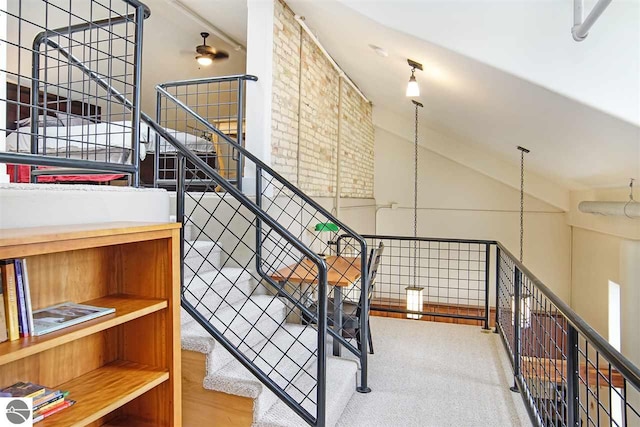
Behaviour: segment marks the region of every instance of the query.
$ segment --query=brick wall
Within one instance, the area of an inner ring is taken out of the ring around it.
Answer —
[[[272,123],[272,166],[286,178],[297,185],[309,195],[320,197],[335,196],[338,153],[338,130],[340,126],[342,197],[373,198],[374,134],[371,114],[372,106],[363,100],[351,86],[344,82],[325,56],[294,19],[294,13],[283,3],[279,1],[275,3]]]

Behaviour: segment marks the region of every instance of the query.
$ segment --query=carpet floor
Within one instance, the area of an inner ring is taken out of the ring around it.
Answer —
[[[511,367],[499,336],[493,333],[483,333],[480,327],[379,317],[372,317],[371,322],[375,354],[369,356],[369,382],[372,392],[368,394],[354,393],[337,425],[342,427],[403,426],[437,426],[476,427],[527,426],[531,425],[520,395],[509,390],[513,380]]]

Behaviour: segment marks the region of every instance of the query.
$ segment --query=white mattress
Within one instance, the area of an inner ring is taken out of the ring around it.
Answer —
[[[39,128],[39,154],[43,155],[122,163],[129,162],[129,155],[131,148],[131,121],[121,121],[119,122],[107,122],[66,127],[47,127]],[[31,153],[31,142],[30,127],[24,127],[13,132],[6,137],[6,151],[11,152]],[[187,133],[171,129],[167,129],[173,136],[192,150],[209,152],[214,150],[211,142]],[[140,158],[144,159],[148,150],[152,152],[155,145],[155,132],[145,124],[141,122],[141,133]],[[161,140],[161,152],[175,151],[175,148],[168,143]]]

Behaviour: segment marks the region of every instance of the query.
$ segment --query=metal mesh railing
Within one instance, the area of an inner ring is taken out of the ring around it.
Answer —
[[[505,339],[506,348],[510,356],[510,359],[513,363],[514,341],[515,334],[513,317],[514,315],[514,297],[515,263],[509,256],[498,248],[496,255],[496,283],[500,285],[496,287],[496,328],[499,329],[502,335]]]
[[[348,284],[360,288],[366,274],[366,246],[362,239],[240,145],[192,108],[207,108],[197,103],[192,107],[168,92],[163,86],[158,86],[159,108],[163,131],[156,133],[172,146],[176,154],[175,180],[178,218],[190,232],[185,247],[184,306],[191,315],[284,401],[310,424],[324,424],[325,355],[326,334],[331,334],[334,354],[338,356],[345,347],[361,360],[360,391],[367,391],[367,354],[353,342],[356,335],[368,336],[368,301],[364,296],[348,302],[341,291]],[[191,137],[201,138],[205,131],[236,152],[242,169],[235,175],[253,183],[241,193],[239,182],[223,175],[216,163],[212,165],[196,150],[190,148],[187,139]],[[331,237],[315,231],[318,225],[333,231],[328,234],[347,233],[362,245],[349,256],[336,256]],[[221,254],[220,265],[214,265],[196,249],[209,241]],[[189,265],[188,258],[195,251],[201,261],[195,268]],[[348,306],[363,308],[364,315],[355,316]],[[182,141],[180,132],[187,134]],[[170,128],[175,123],[179,129]]]
[[[510,354],[514,368],[515,381],[514,388],[522,392],[526,405],[535,424],[543,426],[611,426],[622,427],[640,425],[640,371],[553,294],[500,244],[497,277],[498,311],[499,315],[497,328]]]
[[[488,329],[489,315],[489,263],[491,242],[468,240],[402,237],[398,236],[379,236],[363,235],[369,247],[376,247],[381,241],[384,245],[385,251],[378,268],[376,285],[372,293],[371,309],[378,312],[406,314],[411,319],[429,319],[436,317],[482,322]],[[339,239],[338,251],[350,253],[352,244],[346,235]]]
[[[184,223],[183,233],[188,230],[183,240],[182,305],[185,311],[182,321],[182,343],[213,336],[229,351],[228,358],[220,353],[208,363],[208,370],[215,371],[235,357],[304,420],[311,425],[324,425],[326,392],[327,292],[325,262],[264,212],[194,153],[187,149],[167,131],[149,120],[149,124],[158,135],[177,150],[177,208],[178,220]],[[258,256],[255,237],[260,235],[259,224],[268,225],[280,243],[283,254],[294,254],[316,269],[312,283],[318,291],[318,311],[307,324],[289,322],[296,308],[278,297],[278,293],[266,283],[256,267]],[[218,194],[210,190],[219,185],[226,191]],[[187,160],[191,163],[192,173],[187,177]]]
[[[228,181],[242,189],[243,162],[241,153],[232,145],[209,128],[213,126],[240,146],[244,146],[244,92],[246,81],[256,80],[255,76],[239,75],[170,82],[161,84],[157,95],[156,121],[166,128],[181,142]],[[171,145],[158,139],[149,148],[149,156],[141,165],[142,180],[146,184],[174,188],[176,183],[176,162],[177,152]],[[183,106],[188,106],[198,117],[207,122],[206,126],[192,115],[185,112]],[[223,191],[221,185],[207,189],[211,191]],[[195,169],[187,164],[187,175]],[[199,185],[197,178],[188,185],[194,186]],[[170,101],[164,96],[164,92],[172,97]],[[194,187],[195,191],[203,189]]]
[[[50,0],[8,1],[0,16],[6,23],[6,33],[0,34],[0,48],[4,50],[0,64],[0,103],[3,107],[0,116],[0,131],[6,134],[6,150],[0,156],[6,163],[117,171],[135,175],[139,157],[145,153],[139,150],[139,116],[142,21],[149,13],[147,8],[137,0],[122,0],[114,1],[88,0],[80,2]],[[39,175],[60,174],[60,171],[40,170],[22,172],[20,167],[11,167],[14,181],[34,180]]]
[[[367,263],[366,245],[363,239],[334,217],[313,200],[204,118],[198,115],[192,108],[169,93],[162,87],[157,87],[160,98],[161,111],[179,111],[186,123],[194,123],[193,128],[211,133],[237,152],[243,166],[243,180],[251,183],[249,188],[242,189],[253,197],[255,205],[292,236],[325,260],[331,296],[329,300],[331,316],[328,320],[331,326],[329,332],[333,339],[333,354],[340,354],[342,347],[359,357],[361,366],[360,390],[367,390],[367,354],[359,349],[354,339],[354,335],[368,336],[368,300],[362,294],[362,277],[366,277]],[[297,316],[299,323],[315,322],[317,315],[317,271],[277,233],[267,223],[257,220],[255,239],[252,243],[256,258],[255,270],[269,288],[287,301],[288,307],[296,313],[288,316],[291,321]],[[208,198],[217,199],[211,194],[226,187],[216,182],[207,183],[200,167],[192,167],[187,163],[185,169],[185,187],[179,191],[194,192],[202,199]],[[335,238],[341,234],[346,234],[358,243],[350,253],[337,255],[334,248]],[[366,314],[359,316],[354,314],[358,307]],[[226,180],[233,185],[239,184]],[[252,80],[246,76],[240,78]],[[349,286],[349,292],[343,292]]]

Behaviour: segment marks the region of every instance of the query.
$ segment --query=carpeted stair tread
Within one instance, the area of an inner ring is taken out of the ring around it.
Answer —
[[[184,294],[186,299],[193,305],[201,304],[210,309],[218,310],[223,307],[225,307],[246,299],[252,295],[257,287],[257,283],[249,272],[240,268],[228,267],[226,268],[200,273],[197,276],[185,277],[185,287]]]
[[[213,317],[206,307],[196,306],[196,308],[205,318],[210,319],[210,323],[215,327],[232,342],[236,344],[260,330],[266,334],[270,331],[277,329],[285,320],[285,304],[277,298],[265,295],[258,295],[228,307],[222,308],[216,311]],[[209,354],[208,360],[215,365],[224,365],[216,362],[214,355],[217,351],[214,339],[202,326],[183,311],[182,317],[184,320],[181,327],[182,343],[182,349]],[[224,348],[219,348],[223,352],[230,355]]]
[[[326,369],[327,373],[326,408],[326,426],[335,426],[355,390],[358,367],[357,362],[334,357],[328,357]],[[277,400],[266,413],[254,418],[253,427],[302,427],[307,425],[300,417],[281,400]],[[293,382],[299,388],[307,391],[314,381],[311,377],[302,375]],[[316,412],[315,402],[317,398],[315,391],[307,400],[303,401],[302,406],[315,416]],[[295,387],[289,386],[286,391],[298,402],[304,398]],[[314,373],[317,368],[316,361],[307,370]]]
[[[258,367],[268,374],[271,379],[282,387],[286,387],[296,380],[300,373],[316,360],[314,353],[317,345],[317,332],[314,328],[293,324],[288,324],[283,328],[278,329],[273,335],[250,348],[242,348],[243,352],[251,358]],[[204,388],[220,391],[256,399],[254,406],[254,413],[256,417],[265,412],[278,398],[238,361],[233,359],[230,363],[216,371],[209,371],[203,382]]]
[[[184,249],[185,251],[184,257],[185,261],[185,275],[192,275],[197,272],[199,274],[221,268],[221,254],[222,248],[217,242],[202,240],[197,240],[195,241],[185,241]]]

